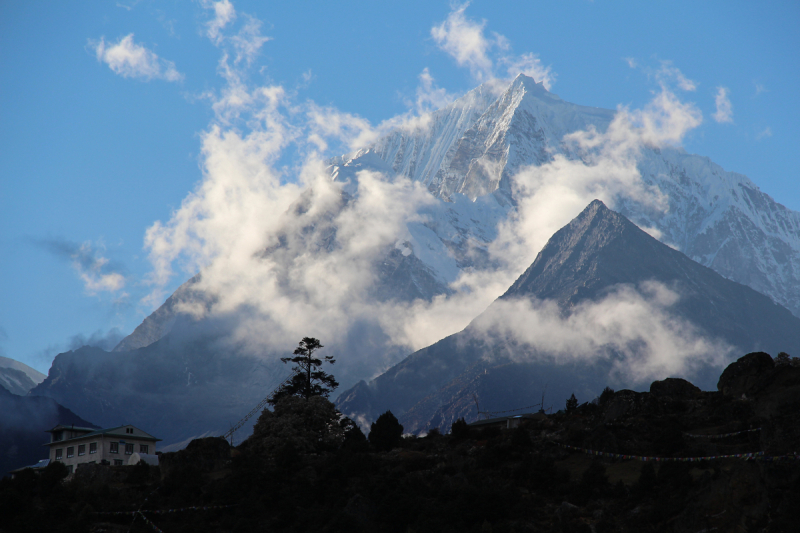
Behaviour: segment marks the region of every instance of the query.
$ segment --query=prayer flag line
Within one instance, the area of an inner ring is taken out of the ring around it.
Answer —
[[[643,456],[605,452],[589,449],[549,441],[558,446],[591,455],[620,459],[630,459],[643,461],[666,462],[696,462],[732,458],[751,460],[776,461],[785,460],[796,460],[800,459],[800,455],[795,454],[791,455],[775,456],[767,456],[762,452],[757,452],[701,457],[669,457]]]

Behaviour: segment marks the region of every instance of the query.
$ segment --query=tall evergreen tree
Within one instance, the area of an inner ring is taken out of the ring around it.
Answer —
[[[399,445],[402,439],[403,427],[391,411],[387,411],[378,417],[376,421],[371,424],[371,430],[367,438],[377,451],[388,451]]]
[[[315,352],[323,347],[317,338],[304,337],[293,353],[295,357],[281,357],[283,363],[294,363],[292,369],[295,373],[289,382],[281,387],[273,396],[269,403],[274,406],[281,398],[288,396],[299,396],[307,399],[313,396],[321,396],[327,398],[339,384],[332,375],[327,373],[320,369],[324,361],[332,365],[336,362],[332,356],[326,356],[321,359],[314,356]]]
[[[575,412],[578,406],[578,401],[574,394],[574,392],[566,401],[566,411],[567,413],[571,413]]]

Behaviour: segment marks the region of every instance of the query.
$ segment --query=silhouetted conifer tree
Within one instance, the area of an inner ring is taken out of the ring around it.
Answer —
[[[400,444],[402,437],[403,427],[391,412],[387,411],[371,424],[371,430],[368,436],[370,443],[375,447],[377,451],[388,451]]]
[[[567,399],[566,404],[566,412],[569,413],[574,413],[578,406],[578,401],[574,394],[574,393]]]
[[[325,356],[322,360],[313,356],[314,352],[324,347],[317,338],[304,337],[294,352],[294,357],[282,357],[281,361],[285,363],[291,362],[296,364],[292,369],[295,373],[289,383],[281,387],[273,396],[269,403],[274,406],[280,399],[289,396],[299,396],[307,399],[313,396],[321,396],[327,398],[334,389],[339,385],[334,376],[319,369],[324,361],[333,365],[335,361],[332,356]]]
[[[451,426],[451,434],[454,438],[459,440],[469,438],[470,430],[464,418],[462,417],[453,422]]]

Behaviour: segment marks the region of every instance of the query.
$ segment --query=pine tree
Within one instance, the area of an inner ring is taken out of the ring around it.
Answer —
[[[321,396],[327,398],[339,384],[332,375],[319,369],[324,361],[332,365],[336,362],[332,356],[326,356],[321,359],[314,357],[313,353],[324,347],[317,338],[304,337],[293,353],[295,357],[282,357],[281,361],[285,363],[291,362],[296,365],[291,368],[295,373],[289,383],[282,386],[273,396],[269,403],[274,406],[281,398],[288,396],[299,396],[307,399],[313,396]]]
[[[567,413],[571,413],[575,411],[577,409],[578,405],[578,401],[574,394],[574,392],[566,402],[566,411]]]
[[[391,411],[387,411],[371,424],[371,430],[368,436],[368,440],[370,441],[377,451],[388,451],[399,445],[402,439],[403,427]]]

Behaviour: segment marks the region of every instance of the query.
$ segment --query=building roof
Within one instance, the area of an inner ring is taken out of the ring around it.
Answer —
[[[499,417],[480,420],[468,424],[469,427],[477,427],[494,424],[505,423],[509,420],[514,419],[537,420],[546,420],[547,415],[540,413],[528,413],[524,414],[514,415],[509,416]]]
[[[23,467],[12,470],[7,473],[14,474],[22,471],[26,469],[30,469],[37,470],[42,469],[48,466],[50,462],[50,459],[42,459],[44,460],[39,460],[36,464]]]
[[[57,426],[46,432],[52,432],[64,430],[87,430],[87,433],[68,439],[57,441],[53,441],[45,445],[50,446],[57,444],[60,445],[70,442],[103,435],[113,437],[132,438],[143,440],[159,441],[163,440],[153,436],[134,426],[126,425],[103,429],[85,428],[77,428],[69,426]],[[142,433],[134,435],[120,431],[120,430],[131,427]]]
[[[98,428],[94,428],[75,426],[67,426],[59,424],[49,430],[45,430],[45,432],[53,432],[66,430],[91,432],[97,431]]]

